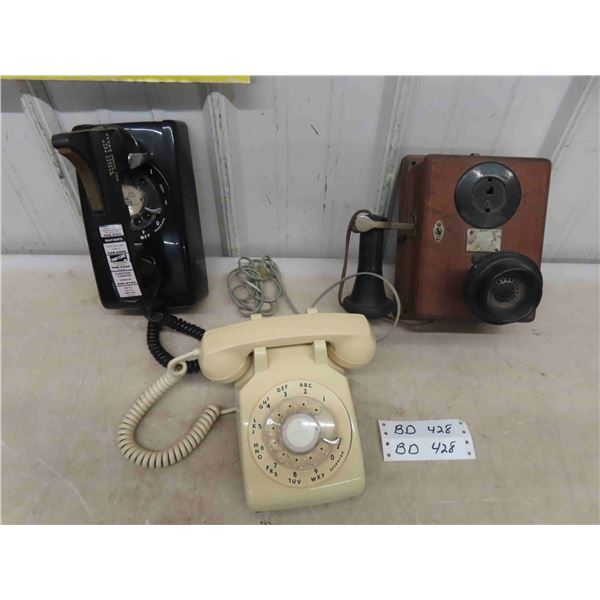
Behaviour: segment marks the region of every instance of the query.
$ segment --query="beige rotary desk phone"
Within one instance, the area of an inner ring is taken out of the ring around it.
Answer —
[[[247,505],[253,511],[276,510],[324,503],[356,496],[364,490],[365,480],[362,452],[350,390],[343,369],[363,367],[374,357],[376,341],[367,319],[361,314],[319,313],[312,307],[307,313],[264,319],[257,315],[242,323],[206,331],[198,349],[171,361],[165,374],[143,393],[123,419],[118,434],[119,445],[123,454],[138,465],[149,467],[169,466],[183,459],[200,444],[218,417],[235,409],[224,410],[209,405],[187,435],[169,449],[160,451],[146,450],[135,441],[135,430],[146,413],[159,398],[187,372],[186,359],[198,358],[202,372],[208,380],[223,383],[235,383],[238,419],[238,436]]]

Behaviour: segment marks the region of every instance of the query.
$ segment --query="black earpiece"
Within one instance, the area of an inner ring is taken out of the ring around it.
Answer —
[[[493,324],[505,324],[524,320],[538,307],[542,296],[543,279],[539,267],[529,258],[519,253],[499,252],[485,255],[474,263],[464,280],[464,299],[475,316],[485,322]]]

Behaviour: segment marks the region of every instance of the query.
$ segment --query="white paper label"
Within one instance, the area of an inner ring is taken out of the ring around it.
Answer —
[[[124,232],[123,228],[121,224],[111,224],[107,225],[101,226],[99,228],[100,236],[103,238],[122,237],[124,236]]]
[[[476,459],[475,451],[469,429],[465,422],[457,419],[443,419],[441,420],[395,421],[378,420],[379,425],[384,461],[388,462],[395,461],[465,460]]]
[[[104,244],[104,248],[115,285],[120,298],[129,297],[141,296],[141,292],[131,262],[126,242],[111,242]]]

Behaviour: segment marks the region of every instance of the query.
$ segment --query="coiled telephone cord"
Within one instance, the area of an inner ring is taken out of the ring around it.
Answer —
[[[157,312],[148,316],[147,337],[147,345],[152,355],[158,363],[165,367],[174,359],[173,355],[168,352],[162,345],[160,341],[160,333],[163,326],[165,326],[200,341],[205,333],[204,329],[166,312]],[[187,372],[191,373],[195,373],[200,371],[198,360],[192,360],[187,362]]]
[[[189,363],[185,359],[197,355],[197,351],[193,351],[171,360],[167,367],[167,372],[146,389],[126,413],[119,427],[117,437],[119,447],[123,455],[138,466],[150,468],[158,468],[174,465],[185,458],[202,443],[210,430],[221,415],[235,412],[236,408],[222,409],[214,405],[208,405],[187,434],[169,448],[162,450],[151,450],[142,446],[136,441],[135,434],[139,425],[148,412],[157,401],[187,373]]]

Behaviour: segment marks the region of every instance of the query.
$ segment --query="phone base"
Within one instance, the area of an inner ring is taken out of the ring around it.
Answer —
[[[312,506],[349,499],[358,496],[364,492],[365,486],[364,469],[361,476],[354,480],[348,480],[341,482],[339,486],[335,489],[335,493],[329,493],[332,489],[309,488],[309,493],[303,494],[301,498],[296,496],[288,498],[271,493],[250,492],[246,487],[246,502],[248,509],[254,512],[266,512],[305,507]]]
[[[249,509],[257,512],[287,509],[338,501],[360,495],[365,489],[365,474],[360,440],[349,386],[343,370],[328,359],[325,342],[318,341],[313,344],[267,349],[259,348],[255,349],[253,364],[246,375],[236,384],[239,424],[238,432],[246,501]],[[311,434],[311,426],[314,430],[315,439],[307,439]],[[299,429],[293,425],[299,422],[303,424]]]

